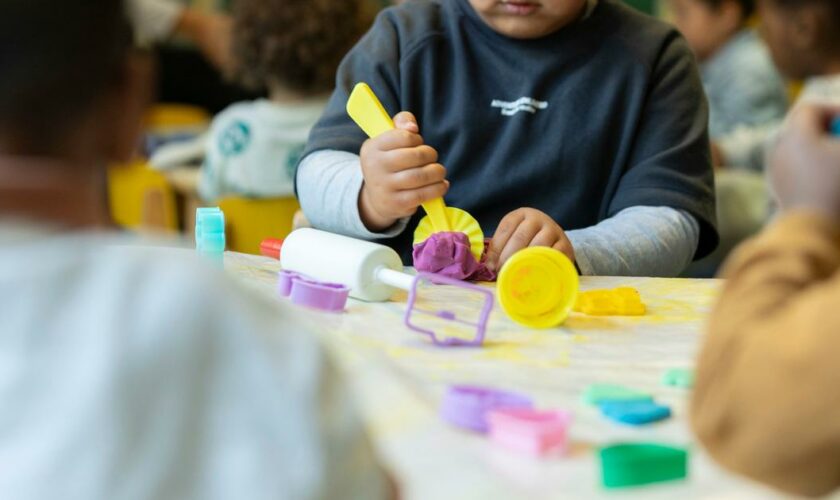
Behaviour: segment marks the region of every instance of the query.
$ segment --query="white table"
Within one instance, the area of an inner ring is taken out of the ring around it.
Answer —
[[[694,442],[687,425],[688,391],[662,385],[662,374],[669,368],[690,367],[697,351],[704,321],[720,283],[713,280],[583,277],[581,289],[606,288],[626,285],[638,288],[649,311],[643,318],[602,318],[573,314],[562,328],[545,331],[527,330],[512,323],[497,306],[491,319],[484,348],[439,348],[402,324],[406,295],[398,295],[392,303],[370,304],[351,300],[345,313],[337,315],[298,309],[302,317],[317,330],[339,359],[383,460],[398,478],[404,498],[411,500],[459,499],[653,498],[674,499],[701,498],[775,498],[772,492],[726,473],[711,462]],[[520,392],[533,397],[539,407],[572,409],[576,418],[571,434],[573,445],[568,457],[545,460],[522,456],[498,447],[484,436],[463,432],[446,424],[437,417],[438,404],[447,386],[456,383],[478,384]],[[596,452],[601,445],[631,441],[651,441],[692,447],[689,480],[624,490],[604,490],[600,485],[600,467]],[[597,410],[581,402],[581,393],[592,383],[615,383],[643,390],[672,407],[674,417],[662,423],[641,428],[623,426],[603,418]],[[226,254],[226,270],[244,282],[275,298],[277,261],[255,256]],[[462,290],[442,287],[433,297],[440,307],[477,308],[474,302],[465,303]]]

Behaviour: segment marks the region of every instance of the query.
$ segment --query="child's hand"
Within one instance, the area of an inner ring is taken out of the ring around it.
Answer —
[[[537,246],[551,247],[562,252],[574,262],[575,260],[574,250],[563,229],[548,215],[538,210],[531,208],[521,208],[510,213],[502,219],[489,246],[487,264],[490,269],[497,270],[516,252],[526,247]]]
[[[361,148],[360,156],[364,182],[359,199],[359,207],[362,220],[371,231],[379,231],[388,228],[399,219],[414,214],[422,203],[442,196],[447,192],[449,185],[445,179],[446,171],[442,164],[437,163],[438,155],[435,149],[423,143],[416,120],[411,113],[403,112],[394,117],[396,128],[366,141]]]
[[[787,210],[800,208],[816,210],[835,218],[840,218],[840,138],[830,136],[827,131],[828,123],[833,116],[840,115],[840,108],[828,108],[811,105],[800,105],[793,111],[770,157],[770,176],[777,200],[782,209]]]

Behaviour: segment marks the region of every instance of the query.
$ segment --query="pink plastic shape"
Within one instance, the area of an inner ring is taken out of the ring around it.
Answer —
[[[490,290],[479,286],[443,276],[429,273],[419,273],[415,278],[409,293],[407,307],[403,323],[410,329],[428,336],[434,344],[442,347],[465,346],[479,346],[483,344],[488,320],[494,306],[494,296]],[[425,281],[437,285],[448,285],[465,289],[483,296],[484,302],[476,323],[459,319],[454,312],[446,310],[426,311],[416,307],[419,286]],[[475,336],[469,340],[452,337],[444,337],[429,329],[423,328],[413,322],[412,318],[417,314],[430,315],[475,329]]]
[[[519,394],[482,387],[462,385],[450,386],[441,403],[440,413],[441,417],[450,424],[478,432],[484,433],[488,431],[487,415],[494,410],[518,408],[531,408],[533,404],[530,398]]]
[[[544,411],[525,408],[493,410],[487,417],[489,428],[490,438],[502,446],[531,455],[538,456],[550,453],[566,453],[568,430],[573,420],[573,416],[570,412],[562,410],[548,410]]]

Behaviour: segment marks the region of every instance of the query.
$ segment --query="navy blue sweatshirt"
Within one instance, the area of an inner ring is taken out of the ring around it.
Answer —
[[[612,0],[601,0],[588,18],[539,39],[519,40],[502,36],[483,22],[466,0],[414,1],[382,12],[372,28],[342,62],[337,75],[337,87],[322,118],[312,130],[304,156],[321,149],[341,150],[358,154],[366,135],[347,117],[344,106],[355,83],[368,82],[391,115],[406,110],[416,114],[425,142],[436,149],[452,183],[445,202],[471,212],[489,236],[506,214],[520,207],[534,207],[548,214],[566,230],[589,227],[631,206],[667,206],[687,211],[700,222],[701,232],[696,259],[706,255],[717,245],[713,180],[707,131],[708,109],[694,60],[686,44],[674,28]],[[403,234],[385,241],[407,257],[410,252],[413,229],[422,214],[422,209]]]

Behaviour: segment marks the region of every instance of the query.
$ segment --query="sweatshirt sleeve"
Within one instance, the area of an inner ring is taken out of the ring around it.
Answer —
[[[714,182],[708,132],[708,106],[694,59],[684,39],[674,32],[664,43],[658,58],[651,69],[651,82],[634,138],[628,166],[609,205],[608,215],[612,216],[627,208],[637,206],[667,206],[687,212],[700,223],[700,238],[695,259],[705,257],[716,248],[719,240],[716,225]]]
[[[567,235],[574,247],[576,260],[582,274],[602,276],[657,276],[670,277],[679,275],[691,262],[696,251],[700,231],[698,222],[687,212],[667,207],[632,207],[624,210],[614,216],[588,228],[568,231]]]
[[[816,496],[831,492],[840,485],[840,373],[837,367],[840,341],[840,315],[837,310],[840,299],[840,227],[830,220],[810,213],[797,213],[785,216],[763,234],[741,248],[725,267],[726,283],[710,321],[707,341],[699,360],[696,387],[692,404],[692,423],[695,431],[712,456],[728,468],[791,493]]]

